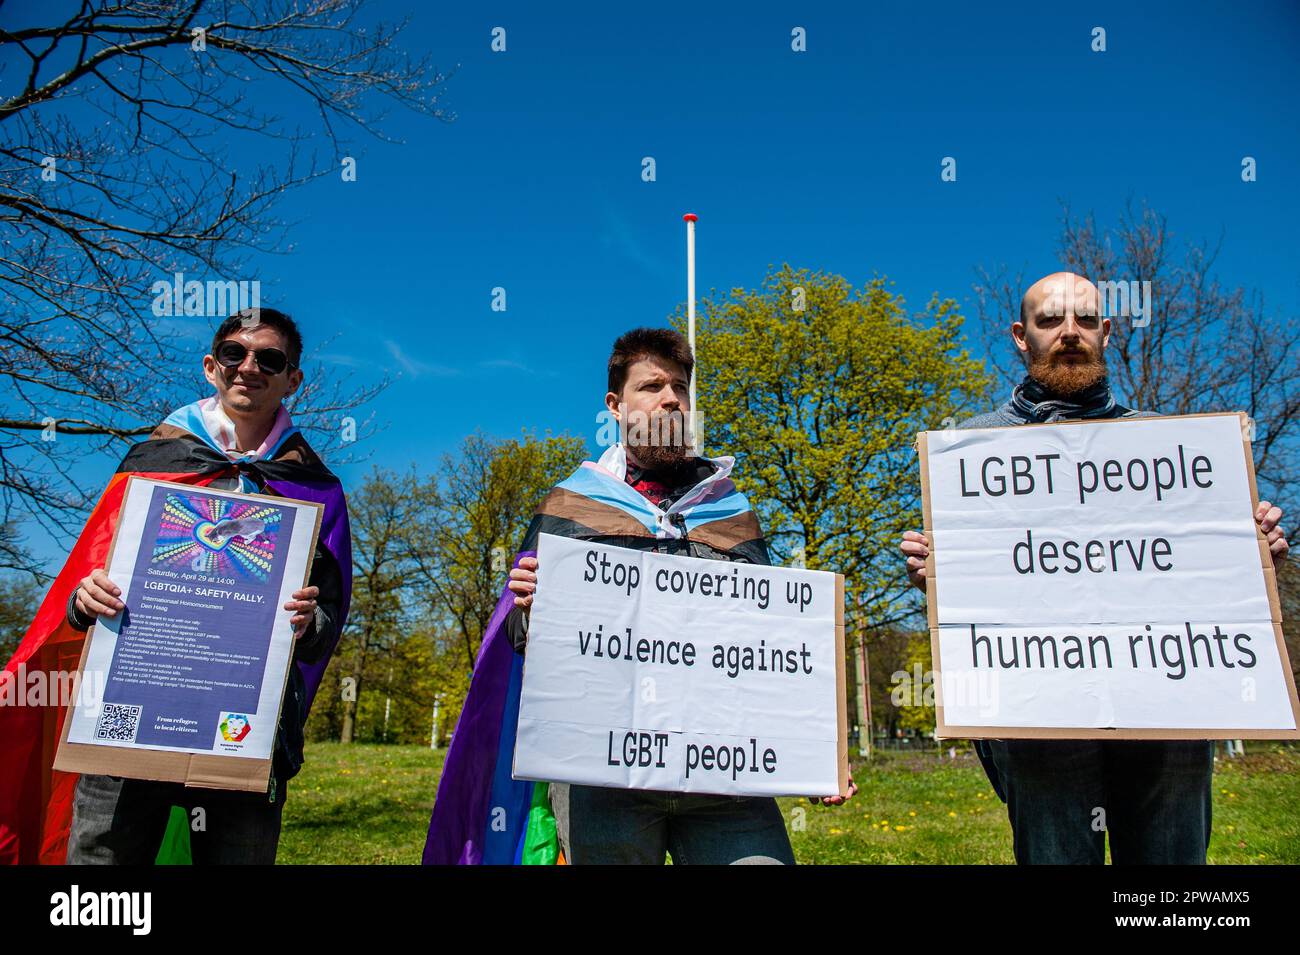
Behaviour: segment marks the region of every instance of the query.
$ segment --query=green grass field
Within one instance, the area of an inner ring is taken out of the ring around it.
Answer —
[[[799,863],[907,864],[912,863],[1012,863],[1010,831],[1005,812],[972,754],[952,760],[934,755],[888,754],[856,764],[853,771],[860,793],[843,807],[812,806],[802,799],[781,800]],[[306,767],[290,786],[278,861],[291,864],[413,864],[419,861],[443,756],[421,746],[309,744]],[[1247,743],[1249,755],[1231,761],[1221,756],[1216,765],[1211,863],[1300,863],[1300,750],[1261,743]]]

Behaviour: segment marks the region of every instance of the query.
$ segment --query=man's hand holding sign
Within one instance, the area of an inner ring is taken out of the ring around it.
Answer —
[[[121,600],[121,589],[109,579],[104,568],[98,568],[82,580],[74,596],[76,610],[82,617],[92,620],[102,616],[111,618],[126,607]],[[284,610],[293,612],[290,622],[295,640],[301,639],[314,617],[320,592],[319,587],[309,586],[295,591],[283,606]]]

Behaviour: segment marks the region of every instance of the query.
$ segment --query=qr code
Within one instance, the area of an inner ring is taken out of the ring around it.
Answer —
[[[102,707],[95,736],[96,739],[118,742],[135,742],[143,706],[107,703]]]

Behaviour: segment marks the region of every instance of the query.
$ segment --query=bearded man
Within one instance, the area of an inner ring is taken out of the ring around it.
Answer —
[[[528,635],[528,615],[537,587],[537,541],[541,532],[610,545],[704,559],[769,564],[767,546],[755,515],[730,479],[734,458],[697,456],[690,444],[690,382],[695,360],[683,335],[669,328],[636,328],[614,342],[607,368],[606,414],[618,423],[620,438],[595,462],[586,462],[547,495],[532,520],[482,648],[440,784],[424,858],[425,864],[555,862],[560,852],[569,864],[662,864],[669,853],[675,864],[794,864],[782,814],[773,798],[692,794],[517,781],[510,776],[520,673]],[[825,804],[840,804],[856,791],[850,780],[849,793],[823,798]]]
[[[1214,743],[1206,740],[1019,740],[977,741],[977,750],[997,794],[1007,803],[1017,863],[1104,863],[1107,831],[1115,864],[1204,864],[1210,837]],[[957,428],[984,428],[1081,419],[1100,419],[1155,415],[1118,405],[1108,384],[1105,351],[1111,332],[1111,319],[1100,314],[1100,295],[1094,283],[1074,273],[1056,272],[1037,281],[1027,290],[1010,331],[1028,372],[1004,406],[957,424]],[[908,531],[900,544],[911,583],[924,592],[929,540],[920,532]],[[1289,546],[1279,525],[1282,510],[1262,501],[1254,517],[1268,540],[1275,564],[1284,560]]]

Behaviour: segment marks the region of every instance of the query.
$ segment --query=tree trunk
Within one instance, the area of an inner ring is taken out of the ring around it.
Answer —
[[[367,627],[362,636],[362,643],[353,677],[354,682],[352,700],[344,700],[344,712],[340,738],[341,743],[349,744],[353,742],[355,729],[355,718],[358,706],[365,666],[366,648],[370,645],[371,629]]]

